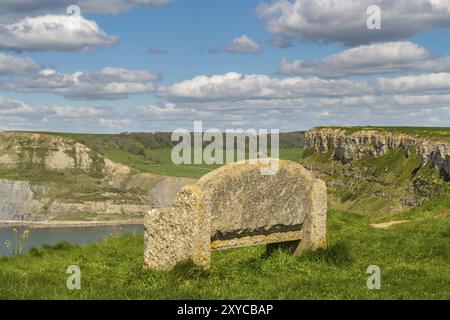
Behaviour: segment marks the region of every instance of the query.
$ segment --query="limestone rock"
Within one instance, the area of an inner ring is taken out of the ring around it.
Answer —
[[[173,204],[172,208],[166,209],[154,209],[147,214],[144,223],[144,230],[145,234],[144,241],[144,262],[146,267],[163,270],[168,270],[175,266],[178,262],[191,259],[199,265],[208,266],[210,262],[209,247],[209,236],[210,238],[209,224],[201,200],[199,187],[194,186],[188,186],[179,192]]]
[[[59,137],[50,135],[20,132],[5,132],[0,134],[0,164],[9,167],[14,167],[20,164],[26,163],[40,165],[44,165],[47,169],[54,170],[61,170],[78,168],[86,171],[91,169],[94,163],[91,156],[93,152],[87,147],[68,138]]]
[[[249,164],[247,160],[236,163],[226,165],[202,177],[197,184],[202,191],[202,196],[207,210],[211,210],[212,222],[211,230],[213,239],[224,239],[238,235],[254,234],[260,232],[265,232],[278,229],[298,229],[303,223],[310,206],[309,200],[311,187],[315,179],[311,173],[301,166],[295,163],[287,161],[280,161],[280,166],[276,175],[262,176],[257,165]]]
[[[390,150],[398,148],[403,148],[407,153],[409,149],[415,150],[421,159],[421,166],[430,165],[435,167],[442,172],[448,177],[450,177],[450,143],[430,141],[420,138],[413,137],[406,134],[385,132],[373,130],[361,130],[349,135],[346,134],[344,129],[334,128],[319,128],[308,131],[305,136],[305,142],[306,146],[312,148],[317,152],[326,152],[330,150],[335,150],[334,155],[335,159],[345,163],[361,159],[368,156],[373,157],[379,157],[384,155]]]
[[[34,195],[28,182],[4,180],[0,180],[0,220],[8,220],[21,219],[27,216],[40,211],[43,205],[38,201],[34,199]]]

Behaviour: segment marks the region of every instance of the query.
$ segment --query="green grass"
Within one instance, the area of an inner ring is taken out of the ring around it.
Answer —
[[[128,235],[121,237],[109,237],[101,243],[83,246],[73,246],[64,244],[51,248],[34,249],[31,253],[15,257],[0,257],[0,299],[450,299],[450,221],[449,216],[450,198],[446,197],[431,202],[418,209],[396,215],[383,215],[372,217],[333,211],[328,214],[328,248],[295,257],[280,251],[267,255],[264,246],[213,252],[212,267],[208,272],[188,263],[180,264],[172,272],[159,272],[143,269],[143,239],[141,235]],[[66,268],[70,265],[77,265],[81,267],[82,290],[70,292],[66,287]],[[366,286],[367,276],[366,271],[369,265],[378,265],[382,271],[381,290],[368,290]],[[374,229],[370,224],[400,219],[406,219],[411,221],[386,230]]]
[[[306,149],[302,164],[307,168],[315,170],[322,179],[328,182],[328,202],[331,209],[368,215],[409,210],[411,203],[419,204],[428,199],[450,193],[450,182],[446,182],[440,176],[436,169],[428,167],[420,168],[420,160],[417,154],[411,150],[408,155],[401,149],[392,150],[378,158],[369,157],[346,164],[333,160],[333,149],[326,153],[313,153],[310,149]]]
[[[109,149],[105,151],[106,157],[115,162],[121,163],[139,171],[163,175],[171,176],[195,178],[199,178],[208,173],[220,167],[222,165],[209,165],[205,164],[195,165],[176,165],[172,163],[171,156],[172,148],[157,148],[155,149],[145,149],[145,155],[136,155],[125,150],[121,149]],[[303,149],[301,148],[280,148],[280,158],[284,160],[289,160],[297,162],[301,161]]]

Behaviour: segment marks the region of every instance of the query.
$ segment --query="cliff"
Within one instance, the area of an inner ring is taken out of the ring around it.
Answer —
[[[190,183],[190,179],[174,178],[139,172],[123,164],[116,163],[86,146],[68,137],[48,134],[20,132],[0,132],[0,220],[46,221],[51,220],[100,220],[140,218],[150,209],[170,204],[175,192],[184,185]],[[172,191],[166,193],[168,187]]]
[[[345,164],[355,160],[359,160],[368,157],[379,157],[385,155],[391,150],[402,148],[407,154],[413,150],[419,155],[421,168],[427,165],[438,169],[445,178],[450,178],[450,143],[435,141],[399,132],[390,132],[368,129],[363,129],[350,133],[344,128],[316,128],[307,132],[305,138],[305,146],[314,149],[314,151],[324,153],[332,150],[334,159],[340,161]]]

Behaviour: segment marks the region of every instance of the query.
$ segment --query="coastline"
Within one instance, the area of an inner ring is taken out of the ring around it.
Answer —
[[[74,228],[82,228],[105,227],[123,226],[136,225],[143,225],[143,219],[134,219],[136,220],[114,221],[46,221],[42,222],[22,221],[0,221],[0,229],[5,228],[11,228],[15,227],[20,228],[39,229]]]

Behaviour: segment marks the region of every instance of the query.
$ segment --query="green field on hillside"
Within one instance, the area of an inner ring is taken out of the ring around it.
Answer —
[[[199,178],[208,173],[220,167],[222,165],[209,165],[205,164],[195,165],[196,164],[188,165],[176,165],[172,163],[171,156],[172,148],[159,148],[157,149],[150,149],[146,150],[145,156],[134,154],[122,149],[110,149],[105,152],[106,157],[115,162],[121,163],[139,171],[157,174],[182,177]],[[284,160],[289,160],[297,162],[301,162],[303,149],[301,148],[280,148],[280,158]]]
[[[171,153],[173,148],[178,142],[171,142],[171,133],[164,132],[150,133],[97,134],[60,133],[50,132],[39,132],[43,134],[58,136],[72,139],[85,145],[115,162],[124,164],[138,171],[171,176],[195,178],[199,178],[207,173],[220,167],[221,165],[192,164],[188,165],[174,165],[171,159]],[[289,133],[281,133],[279,138],[280,142],[280,158],[297,162],[301,160],[304,141],[303,133],[299,132],[293,132]]]
[[[295,257],[280,251],[267,255],[264,246],[213,252],[212,267],[208,272],[186,263],[178,265],[172,272],[159,272],[143,269],[143,235],[112,236],[97,244],[82,246],[74,246],[63,243],[57,246],[31,250],[31,253],[15,257],[0,257],[0,299],[234,299],[450,299],[450,218],[449,214],[450,196],[429,202],[420,208],[405,213],[370,217],[331,210],[328,215],[328,248]],[[66,287],[66,268],[70,265],[78,265],[81,270],[81,290],[70,291]],[[369,290],[366,285],[368,277],[366,270],[371,264],[381,267],[381,290]],[[395,220],[408,221],[385,230],[372,228],[371,223],[389,222]]]

